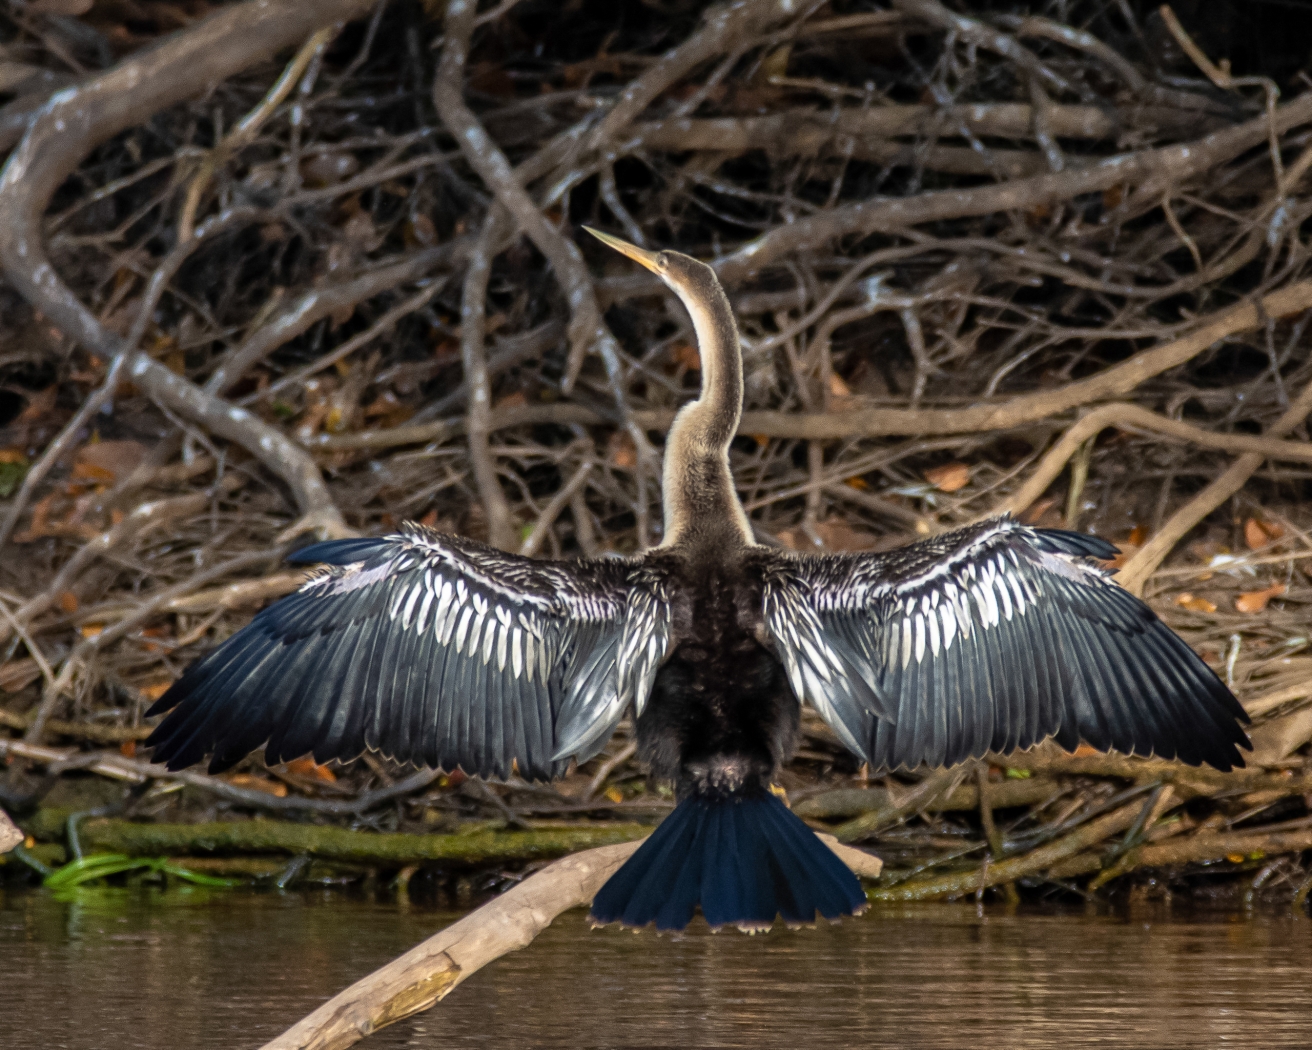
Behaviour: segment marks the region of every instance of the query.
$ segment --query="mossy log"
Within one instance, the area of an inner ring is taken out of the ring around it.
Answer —
[[[120,819],[92,818],[77,825],[82,849],[122,853],[134,856],[170,856],[286,853],[347,862],[400,865],[441,862],[472,866],[558,857],[582,850],[632,841],[648,835],[653,827],[634,823],[601,823],[583,827],[558,827],[520,831],[480,831],[464,834],[430,834],[378,833],[271,820],[185,824],[141,823]],[[62,841],[66,833],[67,811],[42,809],[22,824],[25,831],[38,839]]]

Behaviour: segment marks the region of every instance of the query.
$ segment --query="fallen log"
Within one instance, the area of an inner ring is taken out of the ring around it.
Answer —
[[[429,834],[379,833],[273,820],[259,820],[186,824],[140,823],[122,819],[92,818],[79,824],[78,831],[83,850],[122,853],[133,856],[167,856],[261,854],[305,855],[328,860],[397,865],[441,862],[471,866],[552,858],[582,850],[632,841],[650,834],[651,826],[633,823],[594,824],[586,827],[556,827],[519,831],[481,831],[465,834]],[[22,823],[23,830],[39,840],[63,841],[69,812],[43,808]]]

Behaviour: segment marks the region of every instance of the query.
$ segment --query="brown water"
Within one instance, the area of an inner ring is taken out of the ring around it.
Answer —
[[[882,910],[840,926],[755,937],[695,930],[681,940],[587,929],[581,913],[566,915],[532,945],[475,975],[434,1010],[365,1040],[363,1048],[606,1047],[958,1048],[1312,1048],[1312,921],[1274,912],[1240,916],[1154,909],[1117,915],[1083,910],[1009,912],[966,905],[922,905]],[[338,990],[452,920],[449,914],[339,894],[226,892],[194,889],[91,889],[59,902],[42,890],[0,896],[0,1048],[93,1050],[257,1047]]]

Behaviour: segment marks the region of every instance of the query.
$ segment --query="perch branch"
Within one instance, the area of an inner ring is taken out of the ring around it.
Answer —
[[[641,844],[633,842],[596,848],[559,860],[340,993],[265,1046],[262,1050],[343,1050],[383,1027],[432,1007],[479,969],[510,952],[526,947],[561,914],[571,908],[589,905],[598,890]],[[864,877],[877,877],[881,866],[876,858],[819,836],[852,869]]]

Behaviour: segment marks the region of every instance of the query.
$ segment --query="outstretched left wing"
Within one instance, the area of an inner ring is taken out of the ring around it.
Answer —
[[[571,754],[586,758],[603,744],[631,701],[641,707],[665,652],[669,615],[658,585],[632,563],[617,559],[549,562],[525,558],[417,526],[408,526],[398,535],[320,543],[298,552],[294,560],[324,565],[298,591],[259,613],[251,623],[187,670],[147,714],[172,712],[146,742],[159,760],[178,770],[212,753],[210,772],[226,769],[263,743],[271,764],[311,753],[321,762],[375,749],[400,761],[505,778],[515,765],[529,779],[557,776]]]
[[[1241,706],[1208,666],[1142,602],[1117,585],[1092,560],[1117,553],[1106,541],[1072,532],[1035,529],[1001,517],[885,553],[778,558],[766,575],[764,618],[797,693],[816,707],[849,747],[877,767],[954,764],[970,757],[1028,747],[1051,736],[1070,751],[1082,740],[1098,748],[1204,762],[1224,770],[1244,763],[1236,747],[1249,745],[1239,723],[1248,720]],[[862,700],[863,685],[874,698]]]

